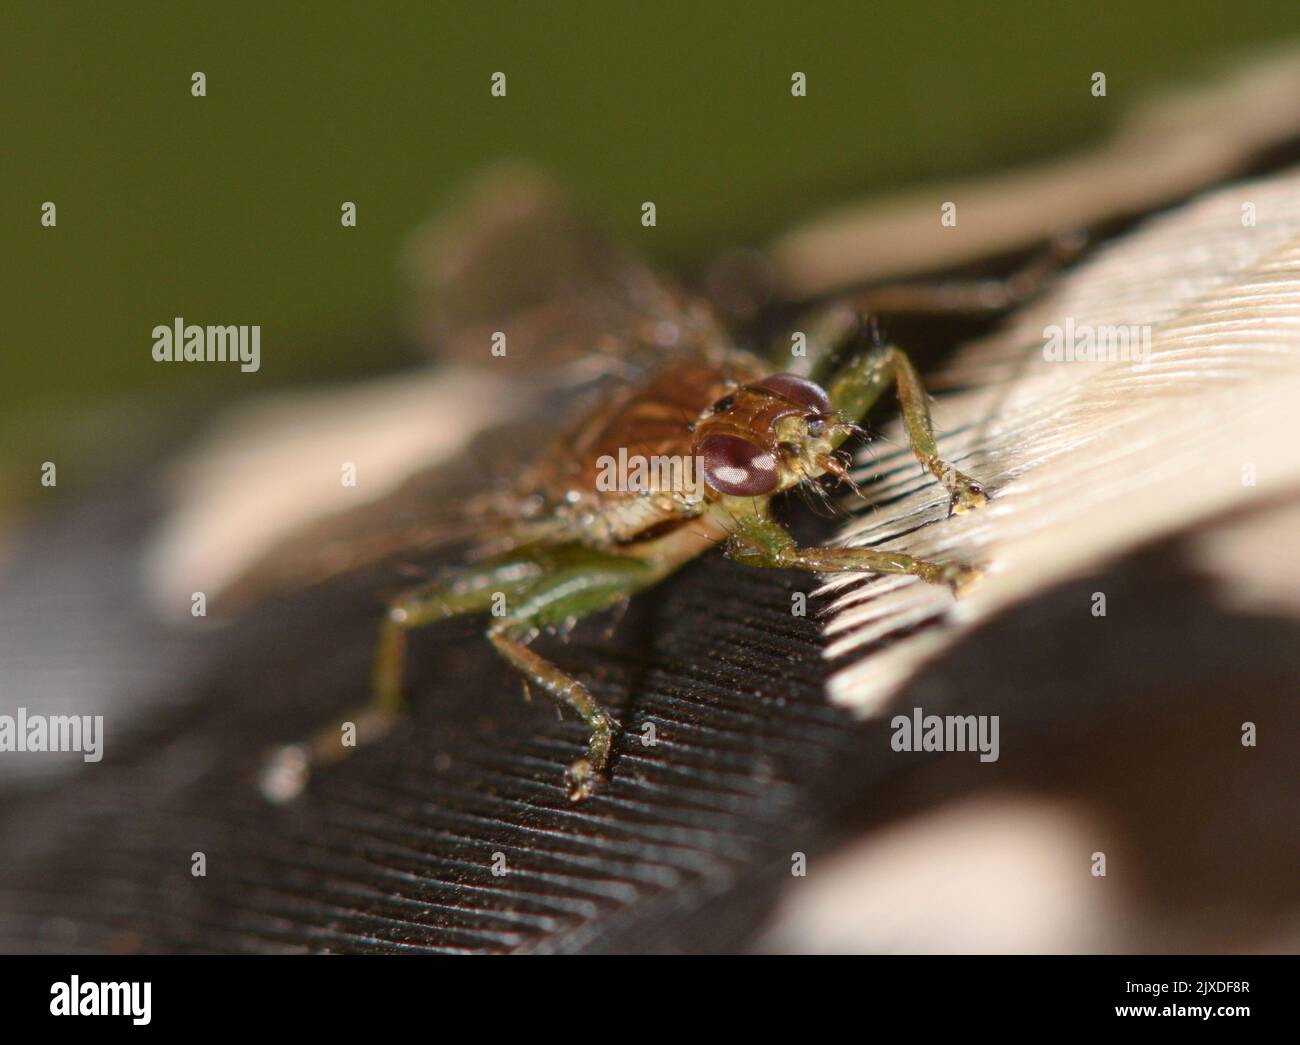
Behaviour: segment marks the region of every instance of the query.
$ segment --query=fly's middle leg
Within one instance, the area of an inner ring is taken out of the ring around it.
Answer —
[[[617,723],[582,684],[528,647],[517,624],[501,624],[489,629],[488,637],[500,655],[510,663],[518,672],[545,692],[561,707],[568,707],[578,714],[591,731],[586,754],[575,760],[566,771],[566,782],[569,798],[575,802],[588,798],[605,774],[610,760]]]
[[[1076,260],[1087,247],[1088,237],[1081,229],[1053,235],[1046,247],[1017,271],[1002,277],[971,279],[949,279],[890,283],[848,292],[811,311],[801,322],[810,351],[799,360],[790,359],[788,337],[773,345],[772,362],[783,369],[793,369],[822,384],[838,368],[865,316],[949,316],[992,317],[1015,308],[1042,292],[1064,267]]]
[[[507,616],[488,629],[488,638],[501,656],[529,681],[546,693],[559,706],[574,711],[591,730],[585,754],[573,761],[564,774],[569,799],[576,802],[589,797],[607,774],[618,725],[585,686],[528,646],[531,637],[541,628],[569,625],[590,614],[614,606],[658,579],[659,571],[635,558],[608,554],[579,546],[568,548],[547,574],[525,590]]]
[[[899,282],[869,287],[848,296],[847,302],[862,313],[897,315],[962,315],[971,316],[994,315],[1008,311],[1040,293],[1063,268],[1077,259],[1087,247],[1089,236],[1082,230],[1067,230],[1053,235],[1045,246],[1016,271],[1001,277],[933,280],[925,282]]]

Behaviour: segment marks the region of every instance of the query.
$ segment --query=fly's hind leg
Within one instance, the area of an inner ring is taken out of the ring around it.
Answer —
[[[609,555],[578,545],[527,548],[484,564],[452,580],[416,589],[393,600],[382,624],[374,661],[372,702],[347,718],[355,725],[354,745],[345,745],[340,728],[326,728],[307,741],[275,750],[264,767],[261,784],[264,795],[274,801],[289,801],[302,791],[312,767],[341,759],[357,745],[378,739],[389,731],[402,712],[407,632],[453,616],[504,610],[500,620],[489,629],[488,638],[507,661],[560,705],[576,711],[592,731],[586,755],[572,764],[567,775],[570,798],[578,801],[590,795],[608,767],[616,723],[581,684],[528,648],[527,641],[536,630],[564,625],[614,605],[657,579],[660,573],[636,558]]]
[[[344,759],[356,746],[377,740],[387,734],[399,719],[404,706],[403,687],[407,631],[450,617],[487,612],[500,597],[508,599],[542,575],[542,565],[520,555],[490,561],[452,578],[402,593],[391,602],[381,626],[374,659],[371,702],[343,717],[340,725],[323,728],[309,739],[274,749],[265,760],[259,786],[268,801],[287,802],[301,793],[313,767]]]

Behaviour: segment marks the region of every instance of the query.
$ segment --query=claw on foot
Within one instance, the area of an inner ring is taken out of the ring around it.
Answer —
[[[570,801],[579,802],[589,798],[604,779],[604,775],[595,769],[590,758],[583,756],[574,761],[566,771],[565,776]]]
[[[967,594],[979,581],[983,575],[983,571],[975,567],[962,564],[949,564],[944,567],[943,582],[947,584],[955,597],[960,598]]]
[[[980,483],[970,479],[965,479],[952,494],[949,507],[949,515],[956,514],[961,514],[984,507],[988,501],[988,496]]]

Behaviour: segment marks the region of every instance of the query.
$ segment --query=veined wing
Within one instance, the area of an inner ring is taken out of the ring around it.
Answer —
[[[726,339],[706,301],[691,297],[591,229],[566,196],[533,168],[515,163],[492,168],[412,236],[402,265],[409,289],[408,324],[413,336],[436,356],[496,364],[530,380],[578,378],[653,366],[672,353],[705,351]],[[506,334],[506,356],[491,355],[493,334]]]
[[[419,341],[446,361],[436,373],[416,372],[405,389],[400,379],[382,379],[360,411],[341,393],[314,414],[273,418],[274,408],[261,408],[259,436],[243,438],[235,456],[223,442],[219,468],[200,460],[189,467],[186,494],[202,507],[176,513],[209,533],[198,541],[173,519],[152,573],[163,600],[174,607],[195,590],[207,590],[216,605],[227,609],[390,559],[421,554],[458,540],[491,541],[529,511],[529,497],[511,483],[557,445],[551,433],[568,428],[581,413],[674,357],[715,353],[727,342],[707,303],[691,298],[591,230],[559,191],[530,169],[515,166],[493,170],[474,183],[414,236],[405,261],[413,297],[408,309]],[[250,490],[289,483],[304,474],[314,479],[300,500],[282,496],[278,511],[248,511]],[[356,463],[357,485],[339,489],[340,461]],[[200,484],[215,474],[231,489],[223,502]],[[238,562],[208,563],[203,557],[228,558],[232,543],[240,544]],[[493,333],[505,333],[505,356],[493,355]],[[232,518],[240,518],[241,542],[228,541]],[[295,444],[291,460],[278,451],[290,438]],[[327,486],[330,495],[302,509]],[[446,437],[429,437],[439,427]]]

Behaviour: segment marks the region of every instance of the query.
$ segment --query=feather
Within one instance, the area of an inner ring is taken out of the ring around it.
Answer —
[[[927,557],[973,561],[986,569],[980,585],[957,605],[940,589],[916,583],[837,576],[822,589],[836,598],[826,625],[829,657],[845,662],[828,684],[833,701],[865,715],[878,714],[915,670],[997,612],[1147,543],[1229,514],[1266,510],[1300,490],[1300,175],[1294,173],[1232,185],[1150,220],[1100,251],[994,335],[961,351],[939,383],[967,389],[942,400],[935,414],[945,458],[987,484],[995,496],[985,510],[946,518],[946,492],[918,470],[897,424],[886,431],[896,448],[876,454],[865,510],[843,528],[842,542],[856,546],[883,545]],[[1047,357],[1052,332],[1096,332],[1127,327],[1138,338],[1125,357],[1081,362]],[[1242,569],[1274,571],[1273,558],[1236,556]],[[1300,556],[1300,546],[1293,542],[1272,549],[1289,562]]]
[[[765,253],[766,278],[789,298],[826,296],[859,283],[948,268],[996,254],[1029,248],[1064,229],[1091,227],[1148,212],[1249,171],[1260,158],[1293,142],[1300,133],[1300,112],[1292,102],[1300,91],[1300,53],[1293,46],[1266,57],[1255,55],[1213,80],[1145,100],[1126,115],[1110,137],[1070,154],[985,178],[945,181],[840,206],[778,236]],[[938,219],[941,202],[954,204],[956,224],[944,225]]]

